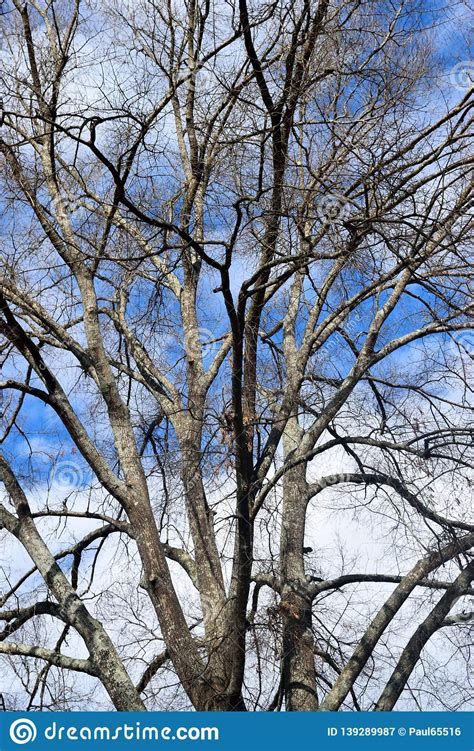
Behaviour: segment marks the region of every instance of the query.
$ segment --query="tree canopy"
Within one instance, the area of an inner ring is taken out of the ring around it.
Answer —
[[[473,691],[468,669],[474,534],[471,512],[473,444],[472,152],[473,70],[463,36],[467,7],[462,2],[445,6],[413,0],[186,0],[168,1],[11,0],[1,7],[0,230],[0,482],[0,659],[5,669],[0,688],[8,708],[49,709],[94,708],[300,711],[333,710],[452,709],[472,707]]]

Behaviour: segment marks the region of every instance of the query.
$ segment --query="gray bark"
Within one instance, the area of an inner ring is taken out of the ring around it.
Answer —
[[[306,465],[302,464],[287,472],[283,480],[283,495],[280,557],[281,565],[281,594],[280,611],[282,615],[283,630],[282,645],[282,687],[286,711],[315,711],[318,707],[313,635],[312,630],[312,599],[306,576],[303,550],[304,544],[307,498]],[[285,451],[290,452],[295,448],[300,434],[296,418],[291,418],[284,439]]]

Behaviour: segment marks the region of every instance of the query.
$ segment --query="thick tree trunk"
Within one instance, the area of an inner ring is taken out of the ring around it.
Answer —
[[[200,423],[190,418],[183,435],[181,448],[182,478],[185,496],[187,513],[194,550],[193,554],[196,564],[196,583],[198,588],[203,619],[205,645],[207,652],[207,661],[204,678],[213,689],[214,695],[204,697],[204,710],[228,710],[226,695],[231,679],[231,666],[225,644],[228,637],[228,630],[225,616],[228,608],[222,570],[217,548],[212,512],[209,508],[202,479]]]
[[[306,507],[306,466],[302,465],[291,470],[284,476],[281,545],[281,572],[282,598],[280,606],[283,623],[282,686],[286,711],[317,711],[318,705],[311,614],[311,604],[305,572],[303,547],[304,543]]]
[[[143,567],[142,586],[146,589],[156,612],[173,665],[188,696],[197,710],[205,709],[205,704],[214,696],[214,689],[204,678],[205,665],[200,657],[176,595],[167,563],[163,551],[152,510],[148,503],[142,503],[128,510]]]
[[[311,627],[311,606],[307,598],[298,596],[293,593],[282,599],[281,605],[283,620],[283,651],[282,682],[286,711],[316,711],[318,707],[314,658],[314,642]]]
[[[225,592],[222,571],[216,543],[212,513],[208,506],[202,479],[201,452],[199,426],[195,424],[196,434],[183,443],[181,456],[182,468],[182,478],[185,494],[187,512],[194,549],[194,557],[197,565],[196,572],[200,595],[203,615],[206,631],[213,632],[218,624],[218,620],[222,615],[222,611],[225,601]]]

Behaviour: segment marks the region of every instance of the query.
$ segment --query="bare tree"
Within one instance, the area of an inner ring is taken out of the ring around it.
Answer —
[[[460,708],[472,703],[473,689],[463,671],[471,614],[465,598],[472,596],[474,525],[469,519],[473,441],[470,372],[472,368],[472,156],[467,149],[474,102],[461,38],[442,60],[436,42],[463,18],[464,3],[438,12],[415,0],[291,0],[272,3],[137,0],[134,4],[12,0],[2,5],[1,81],[2,253],[0,304],[2,428],[0,527],[3,531],[0,653],[9,683],[1,688],[12,707],[65,709],[86,698],[90,706],[107,706],[104,690],[117,710],[195,706],[198,710],[392,710],[400,698],[411,708]]]

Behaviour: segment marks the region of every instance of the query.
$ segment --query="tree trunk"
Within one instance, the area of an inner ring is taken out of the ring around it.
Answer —
[[[314,641],[312,631],[311,599],[308,593],[308,584],[305,574],[303,546],[304,547],[306,504],[306,465],[300,465],[289,471],[284,477],[281,546],[281,572],[282,596],[280,611],[282,615],[283,625],[282,685],[286,711],[317,711],[318,705],[314,652]]]

